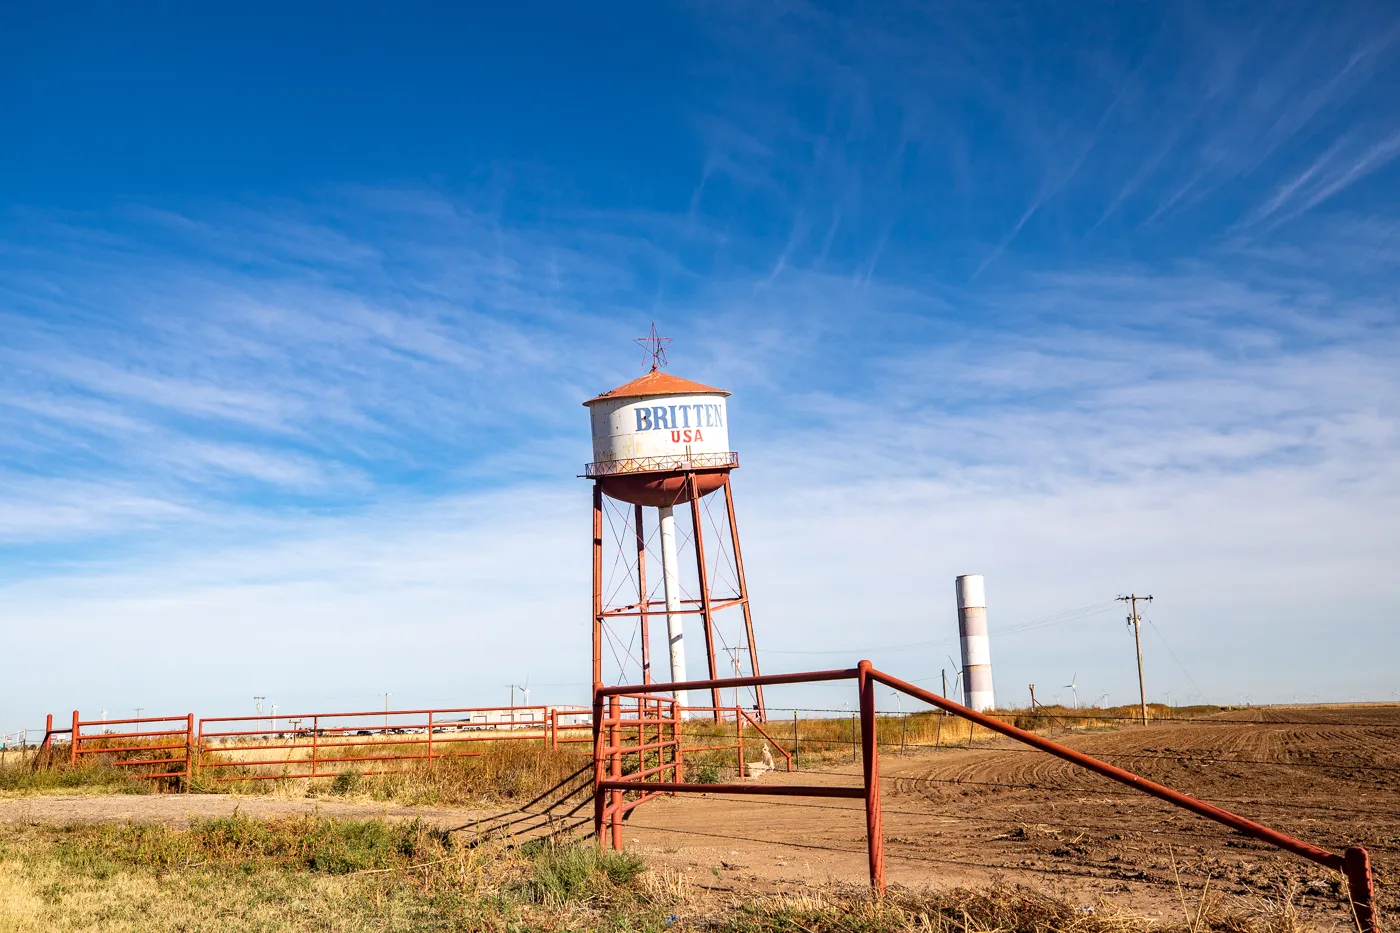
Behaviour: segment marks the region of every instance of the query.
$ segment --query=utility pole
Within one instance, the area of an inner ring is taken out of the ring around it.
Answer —
[[[387,735],[389,725],[389,698],[392,694],[386,691],[384,694],[385,712],[385,731]]]
[[[256,723],[256,728],[261,730],[262,701],[267,698],[264,696],[255,696],[255,709],[257,718]]]
[[[735,678],[742,676],[738,648],[725,648],[726,652],[730,654],[732,664],[732,668]],[[736,685],[735,690],[734,699],[736,710],[741,706],[740,693],[740,688]]]
[[[1029,688],[1032,714],[1035,714],[1036,710],[1035,685],[1033,684],[1028,684]]]
[[[1115,598],[1119,601],[1130,602],[1131,609],[1127,621],[1132,625],[1135,638],[1140,694],[1140,706],[1141,724],[1145,727],[1148,723],[1148,717],[1144,685],[1142,653],[1140,635],[1140,624],[1141,618],[1137,608],[1137,601],[1150,602],[1154,599],[1151,595],[1143,596],[1132,594],[1128,596],[1122,596]]]

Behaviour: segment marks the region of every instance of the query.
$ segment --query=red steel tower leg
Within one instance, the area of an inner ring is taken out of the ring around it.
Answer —
[[[592,543],[592,566],[593,586],[592,609],[593,618],[592,647],[592,677],[595,690],[602,685],[603,598],[602,589],[603,536],[602,527],[603,521],[602,486],[600,482],[595,481],[593,492]]]
[[[646,568],[645,537],[643,521],[643,505],[636,504],[634,514],[635,536],[637,560],[639,599],[638,604],[640,624],[641,658],[643,683],[648,684],[652,682],[648,615],[649,597],[646,579]]]
[[[740,602],[743,614],[752,675],[756,677],[760,676],[760,672],[745,573],[737,528],[731,486],[727,472],[724,477],[723,490],[735,561]],[[766,707],[762,685],[755,686],[755,691],[760,721],[766,721]]]
[[[713,633],[711,599],[703,539],[702,524],[699,512],[699,503],[694,474],[690,472],[687,476],[687,486],[690,507],[700,595],[701,617],[709,679],[714,680],[718,679]],[[711,689],[715,721],[721,718],[720,708],[721,704],[720,690],[715,687]]]

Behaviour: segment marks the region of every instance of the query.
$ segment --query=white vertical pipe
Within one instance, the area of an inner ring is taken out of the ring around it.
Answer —
[[[985,583],[982,574],[972,574],[956,577],[956,587],[959,627],[963,668],[964,705],[979,712],[990,710],[995,706],[986,611]]]
[[[666,603],[671,682],[681,682],[687,679],[686,675],[680,590],[677,572],[678,566],[673,508],[669,506],[658,507],[663,580]],[[675,699],[680,707],[689,705],[688,692],[683,690],[675,692]],[[689,718],[683,711],[680,717]]]

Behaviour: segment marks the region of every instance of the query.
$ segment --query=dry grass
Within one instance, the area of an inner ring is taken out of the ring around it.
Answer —
[[[305,797],[331,797],[379,801],[418,806],[462,806],[521,802],[537,797],[585,770],[590,758],[585,746],[569,746],[556,752],[541,743],[519,741],[475,743],[472,756],[449,755],[431,762],[411,761],[396,767],[394,762],[366,762],[365,769],[393,768],[385,774],[361,774],[353,765],[343,764],[322,779],[237,780],[214,783],[212,770],[202,771],[193,784],[196,791]],[[219,769],[218,777],[236,777],[236,769]]]
[[[1086,906],[1006,885],[983,891],[893,892],[879,900],[862,893],[815,890],[801,895],[755,897],[699,891],[678,874],[648,870],[636,855],[602,853],[590,843],[538,843],[515,849],[490,839],[452,837],[416,822],[337,821],[308,818],[265,822],[236,817],[196,822],[187,830],[150,826],[21,827],[0,838],[0,933],[12,931],[251,931],[409,931],[461,930],[752,931],[936,931],[940,933],[1145,933],[1295,933],[1301,928],[1287,904],[1262,904],[1251,913],[1227,915],[1210,908],[1165,923],[1118,912],[1106,904]]]
[[[59,763],[46,767],[34,767],[32,762],[16,762],[0,767],[0,797],[65,794],[109,794],[116,793],[139,794],[149,793],[153,790],[151,783],[136,778],[126,769],[112,767],[96,761],[86,760],[77,765]]]

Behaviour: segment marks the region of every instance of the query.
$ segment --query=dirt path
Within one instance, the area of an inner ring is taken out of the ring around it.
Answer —
[[[265,819],[317,814],[327,817],[350,819],[404,819],[419,818],[439,828],[452,829],[497,815],[501,811],[405,807],[386,804],[212,794],[154,794],[89,796],[69,795],[0,799],[0,823],[33,822],[64,825],[78,823],[121,822],[154,822],[177,826],[188,825],[190,818],[229,817],[236,812],[254,818]]]

